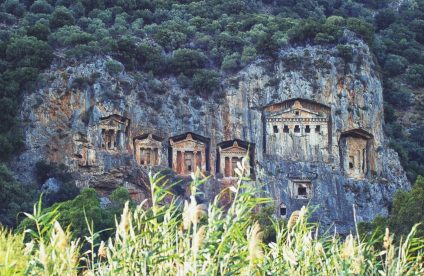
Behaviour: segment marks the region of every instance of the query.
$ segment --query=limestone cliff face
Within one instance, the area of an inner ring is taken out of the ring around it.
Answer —
[[[275,200],[280,215],[287,215],[306,204],[319,206],[314,216],[326,226],[335,225],[340,232],[347,232],[353,225],[353,204],[359,220],[370,220],[378,214],[387,214],[391,199],[396,189],[406,189],[410,186],[399,163],[397,155],[385,145],[384,132],[382,87],[368,48],[359,42],[352,42],[354,53],[353,61],[347,63],[337,55],[337,50],[318,47],[302,47],[283,50],[278,61],[262,60],[250,65],[239,72],[224,78],[219,95],[214,93],[209,99],[198,98],[179,86],[175,78],[163,78],[155,84],[161,88],[152,90],[145,77],[125,72],[113,76],[106,72],[106,57],[90,63],[54,68],[44,73],[45,84],[25,100],[21,116],[26,125],[26,151],[17,159],[16,175],[26,181],[32,179],[31,171],[18,168],[31,168],[41,159],[65,164],[72,170],[79,186],[93,186],[104,192],[120,185],[128,187],[141,198],[145,196],[140,178],[146,170],[143,165],[149,164],[159,168],[171,167],[178,172],[187,171],[197,164],[218,180],[230,178],[231,172],[226,172],[237,154],[250,149],[251,165],[257,181],[265,183],[265,189]],[[176,144],[189,138],[194,141],[186,144],[185,152],[176,151]],[[235,145],[233,153],[223,148],[227,145]],[[225,141],[231,141],[221,147],[217,145]],[[208,185],[218,185],[215,180]]]

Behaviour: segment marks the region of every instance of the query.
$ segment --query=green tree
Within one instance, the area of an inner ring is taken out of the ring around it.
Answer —
[[[20,67],[24,67],[45,68],[49,66],[53,57],[52,50],[49,45],[45,42],[38,39],[34,37],[22,36],[24,37],[16,37],[11,40],[6,49],[6,59],[11,62],[15,66]]]
[[[36,195],[35,188],[29,185],[24,185],[17,181],[13,178],[12,174],[5,165],[0,163],[0,223],[7,226],[12,227],[16,226],[16,225],[19,220],[19,212],[28,212],[31,208]]]
[[[221,69],[227,71],[231,71],[240,68],[240,54],[238,53],[233,53],[233,54],[225,56],[221,66]]]
[[[420,236],[424,237],[424,230],[423,226],[424,222],[424,176],[418,176],[416,181],[413,186],[411,191],[401,191],[397,193],[394,199],[392,208],[392,212],[389,220],[389,224],[394,230],[397,233],[407,235],[414,224],[421,223],[419,234]]]
[[[68,227],[72,230],[72,234],[75,239],[86,236],[90,236],[89,230],[85,219],[90,223],[92,222],[96,231],[106,230],[101,233],[101,239],[107,240],[115,228],[115,218],[121,214],[125,201],[130,200],[128,190],[126,194],[123,188],[118,188],[118,191],[114,192],[113,195],[112,204],[104,207],[100,206],[100,200],[97,195],[95,190],[91,188],[86,188],[76,197],[74,199],[55,204],[49,208],[43,210],[43,214],[57,208],[59,215],[58,220],[62,227],[66,228]],[[22,230],[34,227],[31,220],[25,219],[19,225],[18,229],[22,231]],[[130,204],[134,207],[134,202]]]
[[[403,73],[408,65],[408,61],[403,57],[397,55],[391,54],[389,54],[386,59],[384,66],[385,71],[391,76],[395,76]]]
[[[409,84],[410,84],[414,87],[420,87],[424,86],[424,65],[420,64],[416,64],[418,65],[413,65],[409,68],[408,69],[406,73],[406,78]]]
[[[50,19],[50,27],[54,29],[69,25],[74,25],[75,20],[71,12],[67,8],[63,6],[58,6],[54,11]]]
[[[139,68],[147,72],[151,71],[157,74],[166,71],[166,60],[163,54],[163,48],[159,46],[147,44],[148,43],[142,43],[137,47],[136,52],[136,57],[139,64]]]
[[[218,89],[220,82],[220,77],[218,73],[216,71],[212,70],[204,69],[200,69],[195,72],[193,76],[192,82],[192,86],[195,91],[199,94],[203,96],[207,96],[213,94],[211,93],[215,91]]]
[[[347,21],[347,28],[352,31],[359,35],[363,40],[369,44],[371,44],[373,40],[374,36],[374,29],[372,25],[361,19],[355,18],[348,18]]]
[[[37,0],[31,5],[30,10],[31,12],[36,13],[42,13],[49,14],[53,11],[53,7],[49,3],[44,0]]]
[[[35,37],[40,40],[47,41],[48,37],[50,33],[50,29],[48,25],[41,22],[37,22],[36,24],[28,27],[27,31],[27,35]]]
[[[202,68],[206,63],[206,57],[201,51],[190,49],[182,48],[184,49],[179,49],[175,51],[172,59],[172,63],[174,72],[179,73],[183,73],[187,75],[192,75],[194,70]]]
[[[244,66],[255,60],[257,56],[257,52],[255,48],[250,46],[245,46],[243,49],[243,51],[241,57],[241,62]]]

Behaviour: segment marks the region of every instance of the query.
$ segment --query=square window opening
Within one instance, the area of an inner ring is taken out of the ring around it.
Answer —
[[[305,129],[305,133],[310,133],[311,131],[310,126],[308,125],[306,125]]]
[[[296,133],[300,133],[300,129],[299,125],[295,125],[294,132]]]

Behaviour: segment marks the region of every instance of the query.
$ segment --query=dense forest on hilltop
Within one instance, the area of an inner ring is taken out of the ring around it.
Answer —
[[[6,164],[22,150],[23,145],[18,114],[22,98],[43,83],[42,72],[55,62],[74,64],[105,55],[113,57],[106,65],[110,73],[115,74],[125,69],[149,81],[152,94],[161,93],[160,77],[174,75],[182,86],[205,97],[219,96],[218,89],[222,77],[238,70],[258,59],[277,59],[281,49],[309,44],[337,47],[339,54],[348,61],[352,55],[352,48],[347,43],[346,37],[355,35],[369,45],[379,66],[384,88],[386,132],[390,139],[390,145],[398,152],[409,179],[414,182],[418,175],[424,175],[424,116],[424,0],[399,1],[383,0],[364,1],[316,0],[291,1],[283,0],[210,0],[206,1],[174,0],[5,0],[0,7],[0,160]],[[4,193],[5,199],[0,207],[1,222],[11,226],[15,225],[17,211],[27,209],[36,192],[15,182],[6,165],[0,165],[0,186],[11,193]],[[41,164],[37,171],[43,181],[53,175],[68,181],[61,169],[53,165]],[[73,198],[77,192],[68,190],[61,199],[50,199],[50,204]]]

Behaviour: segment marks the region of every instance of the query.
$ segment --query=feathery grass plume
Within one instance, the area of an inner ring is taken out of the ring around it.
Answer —
[[[264,255],[261,247],[262,241],[263,233],[258,222],[255,222],[255,223],[248,234],[248,249],[249,253],[248,260],[249,260],[251,264],[256,262],[258,260],[262,259]]]
[[[203,244],[205,240],[206,230],[207,230],[205,225],[202,225],[199,229],[194,235],[193,237],[192,246],[193,254],[196,255],[197,255],[199,250]]]
[[[300,212],[301,211],[297,210],[293,212],[290,217],[288,223],[287,227],[289,228],[287,229],[292,229],[296,224],[298,220],[300,213]]]
[[[105,245],[105,242],[103,241],[102,240],[98,249],[98,256],[101,258],[106,258],[107,256],[107,249]]]
[[[123,212],[121,216],[121,220],[118,227],[116,234],[123,238],[126,238],[129,229],[131,216],[129,209],[129,202],[126,202],[124,207]]]
[[[188,230],[190,228],[191,224],[196,225],[199,223],[200,219],[206,215],[206,205],[204,204],[197,204],[197,202],[195,198],[195,196],[191,195],[190,198],[190,203],[186,201],[184,202],[183,219],[183,226],[184,230]]]
[[[52,243],[53,244],[60,250],[64,250],[67,247],[68,243],[67,237],[65,233],[57,220],[56,222],[55,220],[51,237]]]
[[[340,256],[343,258],[341,259],[349,260],[354,257],[355,251],[354,253],[355,245],[354,238],[352,234],[349,234],[346,238],[342,248]]]

